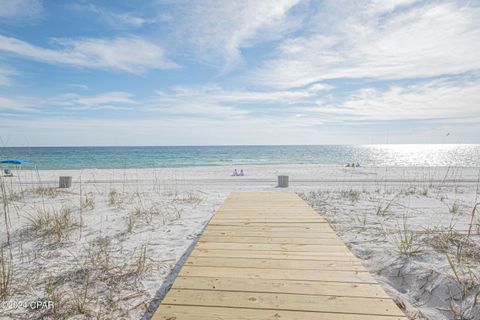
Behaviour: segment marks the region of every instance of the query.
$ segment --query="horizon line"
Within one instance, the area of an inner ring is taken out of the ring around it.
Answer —
[[[400,145],[480,145],[480,143],[380,143],[358,144],[331,144],[325,143],[327,144],[233,144],[229,145],[223,144],[202,145],[204,144],[194,145],[49,145],[27,146],[16,145],[12,146],[1,146],[0,149],[5,148],[110,148],[139,147],[250,147],[255,146],[259,147],[282,146],[377,146]]]

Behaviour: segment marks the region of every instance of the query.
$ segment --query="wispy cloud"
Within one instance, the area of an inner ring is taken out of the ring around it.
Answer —
[[[127,92],[106,92],[94,95],[66,94],[52,98],[23,100],[19,98],[0,99],[0,104],[21,115],[21,109],[36,107],[38,117],[5,117],[1,120],[3,136],[28,128],[29,136],[36,137],[31,133],[54,129],[57,137],[61,131],[63,138],[68,137],[69,144],[111,144],[120,139],[123,144],[137,144],[140,138],[143,144],[158,144],[154,137],[161,137],[170,144],[229,144],[250,141],[257,143],[327,143],[332,141],[347,143],[356,143],[364,141],[375,131],[376,142],[384,142],[384,129],[394,122],[416,121],[417,125],[387,129],[401,142],[417,142],[411,133],[429,140],[433,134],[439,142],[446,132],[454,131],[460,133],[466,122],[472,128],[477,128],[480,117],[480,83],[479,79],[463,80],[444,79],[413,84],[396,84],[383,89],[372,87],[354,91],[342,100],[327,101],[328,90],[312,91],[308,94],[301,90],[252,92],[225,89],[217,85],[186,87],[175,87],[167,91],[162,91],[153,96],[140,99]],[[84,113],[83,110],[110,110],[108,119],[97,117],[95,112]],[[266,114],[261,113],[268,104],[275,107]],[[95,140],[95,133],[102,131],[101,140]],[[245,109],[245,105],[257,107]],[[426,132],[427,125],[430,131]]]
[[[133,94],[126,92],[106,92],[95,95],[81,95],[74,93],[67,93],[55,98],[47,99],[44,104],[67,107],[71,110],[124,110],[128,109],[133,105],[137,104],[137,102],[133,100]]]
[[[81,89],[82,91],[86,91],[90,90],[89,86],[85,85],[87,84],[75,83],[71,83],[67,85],[70,87],[77,88],[77,89]]]
[[[3,112],[7,111],[12,112],[36,112],[37,110],[32,106],[30,102],[26,101],[28,99],[5,97],[0,96],[0,113]]]
[[[261,91],[241,89],[226,89],[217,84],[211,84],[213,85],[193,86],[173,86],[170,93],[159,91],[159,97],[170,98],[181,98],[192,99],[196,101],[200,100],[218,103],[226,102],[224,103],[269,102],[269,101],[274,102],[290,100],[290,101],[301,100],[299,99],[310,97],[314,91],[322,90],[328,90],[328,87],[316,88],[310,88],[307,90],[295,91],[297,90],[273,90]]]
[[[17,75],[16,74],[15,70],[9,66],[2,64],[0,64],[0,86],[5,86],[11,84],[12,80],[11,80],[13,76]]]
[[[43,98],[8,97],[9,101],[30,101],[30,106],[51,114],[62,114],[85,110],[102,110],[123,111],[134,110],[138,116],[148,117],[148,114],[160,114],[181,117],[188,117],[224,119],[243,118],[248,115],[264,113],[262,109],[273,108],[280,109],[291,104],[304,104],[317,97],[317,93],[329,90],[329,88],[316,86],[306,90],[264,91],[256,91],[241,89],[226,89],[217,84],[197,86],[174,86],[167,90],[159,90],[153,95],[141,98],[135,97],[131,92],[113,91],[95,94],[75,93],[64,93],[53,97]],[[49,108],[53,106],[61,108]],[[91,118],[95,118],[93,112]]]
[[[438,120],[445,121],[470,118],[480,118],[480,80],[475,80],[439,80],[411,85],[393,85],[384,90],[373,87],[361,89],[347,96],[343,101],[333,102],[320,102],[315,106],[303,110],[317,113],[321,117],[329,121],[339,122],[376,121]]]
[[[40,0],[7,0],[1,2],[0,7],[0,22],[8,22],[14,20],[29,18],[30,19],[35,19],[40,17],[43,11],[43,7]]]
[[[297,87],[324,80],[342,78],[360,78],[393,79],[431,77],[448,74],[457,74],[480,69],[480,60],[477,53],[480,49],[480,29],[477,24],[480,19],[480,7],[444,2],[409,6],[396,10],[390,7],[357,6],[342,8],[338,5],[332,9],[319,12],[314,18],[313,24],[317,31],[313,30],[311,35],[305,35],[284,40],[277,49],[275,57],[266,62],[261,68],[253,72],[250,79],[261,85],[286,88]],[[321,24],[325,20],[332,22],[328,26]],[[338,18],[332,21],[332,14]]]
[[[114,91],[88,95],[83,95],[76,93],[65,93],[57,96],[45,98],[39,97],[11,96],[0,96],[0,111],[14,111],[18,113],[39,112],[52,115],[71,114],[78,111],[82,111],[86,110],[90,111],[103,110],[117,111],[122,110],[128,110],[139,103],[134,100],[134,95],[128,92]],[[96,117],[92,113],[92,118]]]
[[[181,41],[187,41],[188,45],[192,47],[201,60],[222,67],[224,71],[230,70],[242,60],[241,50],[252,46],[260,41],[265,41],[279,38],[283,34],[293,28],[293,20],[286,18],[287,12],[300,1],[299,0],[231,1],[206,0],[193,2],[178,7],[172,20],[175,24],[175,29]]]
[[[92,13],[96,15],[103,21],[112,27],[118,29],[126,29],[142,27],[143,25],[148,24],[155,23],[161,21],[160,19],[156,19],[146,18],[138,14],[131,12],[115,12],[111,9],[107,9],[103,7],[91,3],[84,5],[78,4],[73,7],[75,8]]]
[[[372,1],[359,3],[360,5],[365,6],[366,11],[370,13],[377,14],[382,14],[389,13],[392,11],[401,7],[407,6],[415,3],[418,0],[391,0],[387,1],[383,0],[370,0]],[[349,5],[353,7],[357,7],[358,3],[357,4],[350,2]]]
[[[24,41],[14,38],[0,35],[0,51],[7,52],[22,57],[56,65],[63,64],[84,67],[118,70],[131,73],[141,73],[151,69],[166,69],[179,67],[167,58],[163,48],[158,45],[136,36],[119,37],[110,39],[87,38],[74,40],[70,39],[54,39],[55,48],[48,48],[40,47]]]
[[[289,121],[294,118],[297,125],[307,127],[327,123],[342,123],[400,121],[428,121],[432,120],[453,121],[460,118],[480,118],[480,80],[476,77],[467,80],[460,77],[456,79],[447,78],[410,84],[398,83],[382,88],[371,86],[344,93],[342,97],[332,95],[331,88],[318,88],[314,85],[305,89],[257,91],[250,90],[226,89],[216,84],[200,86],[176,86],[166,90],[161,90],[150,96],[140,98],[129,92],[112,91],[95,94],[66,93],[50,98],[3,97],[2,109],[15,109],[19,112],[37,110],[51,114],[74,114],[78,111],[87,110],[109,110],[117,112],[116,116],[121,116],[122,112],[134,112],[137,118],[167,116],[186,118],[230,120],[241,119],[248,121],[277,118],[282,121]],[[95,120],[95,112],[90,115]]]
[[[245,119],[252,116],[263,114],[272,109],[283,114],[288,111],[288,106],[295,104],[304,104],[316,97],[319,92],[329,91],[330,87],[324,86],[311,87],[306,90],[275,90],[259,91],[253,90],[224,88],[217,84],[209,84],[211,85],[193,86],[175,86],[167,90],[157,91],[157,95],[149,99],[144,103],[148,105],[148,111],[166,112],[181,115],[185,115],[194,114],[200,117],[211,117],[232,120],[232,118],[240,118]]]

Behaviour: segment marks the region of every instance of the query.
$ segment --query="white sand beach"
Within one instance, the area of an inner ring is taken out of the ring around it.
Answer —
[[[228,166],[167,169],[55,170],[14,172],[14,177],[2,177],[3,193],[2,222],[0,226],[0,242],[4,243],[2,251],[3,281],[9,301],[29,301],[43,299],[55,301],[55,309],[33,311],[22,308],[0,308],[0,319],[142,319],[148,319],[173,281],[176,273],[208,221],[231,191],[261,191],[296,192],[326,218],[341,238],[411,319],[480,319],[480,212],[473,209],[480,200],[479,184],[480,168],[426,167],[350,168],[335,166],[301,165],[238,166],[247,173],[245,177],[231,177],[234,167]],[[58,176],[73,176],[73,186],[68,189],[58,189]],[[290,176],[290,187],[276,189],[277,175]]]

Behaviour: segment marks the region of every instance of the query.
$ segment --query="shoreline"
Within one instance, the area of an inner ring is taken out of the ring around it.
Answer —
[[[474,185],[480,182],[480,167],[362,167],[354,168],[339,166],[298,165],[291,164],[282,166],[276,165],[228,166],[180,168],[124,169],[94,169],[72,170],[45,170],[41,171],[25,170],[15,171],[15,177],[6,178],[11,185],[54,186],[58,186],[58,180],[60,176],[72,176],[72,185],[87,185],[104,184],[121,186],[130,185],[156,186],[160,185],[201,187],[206,186],[210,188],[221,187],[226,190],[232,187],[250,187],[259,190],[269,190],[277,185],[277,177],[281,175],[288,175],[291,188],[314,187],[319,184],[336,188],[340,186],[384,185],[433,184],[463,184]],[[230,176],[235,168],[244,169],[246,176]]]
[[[127,170],[191,170],[201,168],[217,168],[262,167],[271,167],[275,166],[280,167],[292,167],[303,166],[323,168],[347,168],[355,170],[356,169],[386,169],[390,168],[399,169],[422,169],[433,168],[446,169],[451,168],[476,169],[480,169],[480,166],[468,165],[367,165],[362,165],[359,167],[347,167],[346,163],[336,164],[306,163],[284,162],[279,163],[250,163],[214,164],[210,165],[206,164],[189,166],[160,166],[138,167],[104,167],[66,168],[33,168],[29,165],[23,167],[13,168],[13,170],[33,172],[54,171],[78,171]]]

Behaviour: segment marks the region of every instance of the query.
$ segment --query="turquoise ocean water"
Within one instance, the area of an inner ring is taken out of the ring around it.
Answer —
[[[449,166],[480,167],[480,144],[434,145],[416,144],[414,145],[361,145],[357,146],[337,145],[295,146],[199,146],[157,147],[6,147],[0,148],[0,160],[7,159],[19,159],[32,162],[37,169],[71,169],[94,168],[126,168],[183,167],[230,165],[269,164],[306,164],[329,165],[344,165],[348,162],[358,162],[363,166]]]

